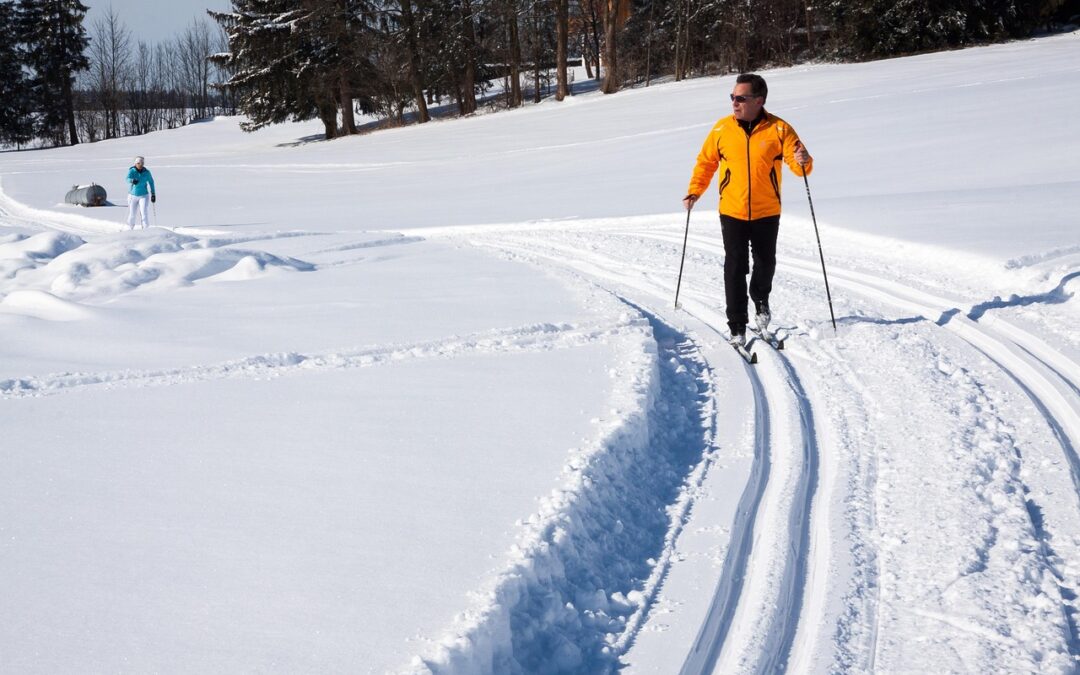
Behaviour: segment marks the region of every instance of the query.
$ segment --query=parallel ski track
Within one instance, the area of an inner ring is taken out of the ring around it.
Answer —
[[[708,613],[699,630],[693,646],[680,671],[680,675],[712,672],[733,621],[736,606],[742,589],[753,544],[754,524],[771,469],[770,452],[770,421],[767,397],[758,377],[750,376],[754,393],[755,415],[755,437],[754,458],[749,479],[737,506],[732,534],[723,564],[721,576],[717,584]]]
[[[971,318],[961,302],[943,297],[885,278],[832,265],[828,270],[834,288],[844,289],[912,314],[913,318],[931,321],[961,338],[1015,383],[1029,399],[1059,446],[1073,486],[1074,506],[1080,509],[1080,366],[1039,338],[999,317]],[[817,282],[822,278],[818,261],[779,256],[778,269]],[[1080,634],[1076,617],[1080,612],[1075,606],[1066,610],[1072,636],[1069,647],[1074,656],[1080,657]],[[688,239],[691,247],[723,256],[723,248],[720,242],[698,235]],[[1080,586],[1050,566],[1065,595],[1073,601],[1080,593]],[[647,238],[678,245],[683,242],[678,236],[651,232],[622,231],[622,235]],[[876,617],[871,635],[877,634]],[[872,645],[871,654],[876,655],[876,647]]]
[[[727,642],[748,576],[768,574],[767,564],[755,564],[756,542],[766,557],[770,548],[783,551],[775,607],[748,608],[744,611],[770,612],[770,617],[759,617],[767,625],[766,634],[758,640],[761,645],[753,647],[758,659],[754,669],[758,674],[783,671],[795,643],[810,566],[814,563],[810,555],[810,515],[816,488],[819,456],[812,408],[791,361],[783,354],[764,348],[775,356],[756,366],[744,365],[754,393],[755,419],[755,447],[750,476],[737,507],[729,546],[708,614],[680,673],[712,673]],[[581,250],[547,240],[532,240],[518,236],[468,237],[473,244],[495,248],[530,259],[539,259],[567,268],[586,278],[601,281],[601,286],[612,283],[655,297],[663,307],[674,293],[673,284],[659,284],[642,278],[637,268],[597,254],[582,254]],[[771,522],[757,523],[764,502],[783,501],[787,481],[770,480],[773,472],[772,405],[784,406],[798,413],[802,449],[785,528],[771,527]],[[726,320],[708,305],[688,294],[682,305],[688,313],[721,335]]]
[[[999,318],[988,321],[975,321],[966,316],[959,303],[894,281],[832,266],[829,273],[834,285],[899,308],[916,316],[932,321],[956,334],[993,362],[1009,377],[1018,383],[1042,415],[1061,445],[1063,456],[1068,465],[1079,505],[1080,501],[1080,404],[1080,366],[1033,335]],[[816,280],[820,279],[821,271],[816,262],[787,257],[778,257],[778,266],[787,272]],[[722,255],[722,244],[710,242],[704,236],[690,237],[693,246]],[[677,237],[651,233],[626,233],[673,243],[680,243]]]

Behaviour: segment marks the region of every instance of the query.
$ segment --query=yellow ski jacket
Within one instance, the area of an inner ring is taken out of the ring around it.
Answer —
[[[796,175],[803,176],[803,168],[794,158],[798,136],[793,128],[779,117],[766,112],[748,135],[733,114],[718,120],[707,137],[698,156],[687,193],[700,196],[707,190],[714,174],[720,169],[719,193],[720,197],[719,210],[721,214],[744,220],[751,220],[781,214],[781,162],[785,162]],[[812,172],[812,159],[805,167],[807,175]]]

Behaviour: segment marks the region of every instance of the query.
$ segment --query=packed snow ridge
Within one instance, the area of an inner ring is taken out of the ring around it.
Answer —
[[[707,369],[693,341],[646,313],[638,322],[643,343],[623,354],[612,377],[631,385],[615,403],[609,420],[601,420],[602,437],[593,445],[578,449],[565,468],[562,486],[542,501],[538,513],[520,524],[522,531],[510,565],[477,600],[477,606],[457,617],[454,633],[413,664],[416,672],[602,672],[613,671],[639,628],[671,560],[674,542],[709,460],[715,414]]]

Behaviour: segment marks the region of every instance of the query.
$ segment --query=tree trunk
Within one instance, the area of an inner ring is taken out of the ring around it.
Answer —
[[[541,98],[540,85],[540,3],[535,1],[532,5],[532,103],[540,103]]]
[[[73,147],[79,143],[75,116],[72,86],[72,74],[67,67],[61,67],[60,76],[62,80],[61,90],[64,117],[67,124],[70,143]],[[60,52],[66,60],[68,50],[67,31],[63,28],[59,31],[60,43]],[[58,25],[63,23],[63,10],[59,2],[55,2],[55,15]]]
[[[408,54],[408,64],[409,76],[417,111],[418,122],[422,124],[428,122],[430,118],[424,95],[424,89],[419,67],[420,57],[418,43],[412,11],[412,0],[399,0],[402,14],[402,20],[406,35],[406,46]]]
[[[592,0],[589,5],[590,19],[589,23],[592,40],[591,47],[592,55],[594,60],[595,72],[591,77],[597,80],[601,79],[600,64],[600,30],[601,18],[597,13],[599,4],[605,0]]]
[[[540,103],[542,99],[541,92],[541,70],[540,29],[539,2],[534,2],[532,12],[533,28],[532,52],[534,83],[534,90],[533,103]]]
[[[340,78],[340,105],[342,117],[342,124],[345,135],[353,135],[357,133],[357,129],[355,121],[353,98],[347,75],[342,71]]]
[[[652,41],[654,29],[654,20],[653,20],[655,4],[655,0],[650,2],[649,22],[648,27],[646,53],[646,88],[651,84],[651,55]]]
[[[333,139],[337,134],[337,106],[334,95],[322,99],[318,102],[319,116],[324,125],[324,138],[327,140]]]
[[[63,100],[65,108],[65,113],[68,129],[70,144],[73,146],[79,144],[75,115],[72,89],[70,76],[65,73],[63,84]]]
[[[569,94],[567,71],[569,21],[568,0],[556,0],[556,60],[557,82],[556,100],[561,101]]]
[[[619,0],[606,0],[606,10],[604,16],[605,21],[604,28],[605,33],[603,79],[601,91],[606,94],[614,93],[619,90],[617,55],[616,42]]]
[[[587,35],[582,35],[581,41],[582,45],[582,58],[586,73],[587,79],[595,79],[592,66],[593,60],[590,47],[591,43]]]
[[[459,108],[462,115],[474,113],[478,107],[475,95],[476,87],[475,73],[476,57],[476,37],[471,0],[462,0],[462,37],[464,44],[465,62],[460,83],[460,99]]]
[[[685,5],[685,19],[683,23],[684,27],[684,48],[682,56],[682,63],[680,67],[681,79],[685,79],[688,75],[690,59],[690,35],[692,7],[691,6],[691,0],[686,0]]]
[[[517,0],[509,0],[508,5],[509,48],[510,74],[510,85],[508,107],[513,108],[519,107],[522,103],[522,95],[520,83],[520,71],[521,57],[517,10]]]
[[[676,14],[675,51],[675,60],[674,64],[675,70],[675,82],[681,81],[682,77],[681,65],[684,48],[682,44],[683,8],[683,4],[680,2],[677,7]]]

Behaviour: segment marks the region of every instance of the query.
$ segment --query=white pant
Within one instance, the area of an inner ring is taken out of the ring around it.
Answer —
[[[144,230],[149,226],[148,213],[149,195],[138,196],[129,194],[127,198],[128,200],[129,211],[127,223],[130,228],[134,229],[136,221],[137,212],[141,218],[141,225]]]

